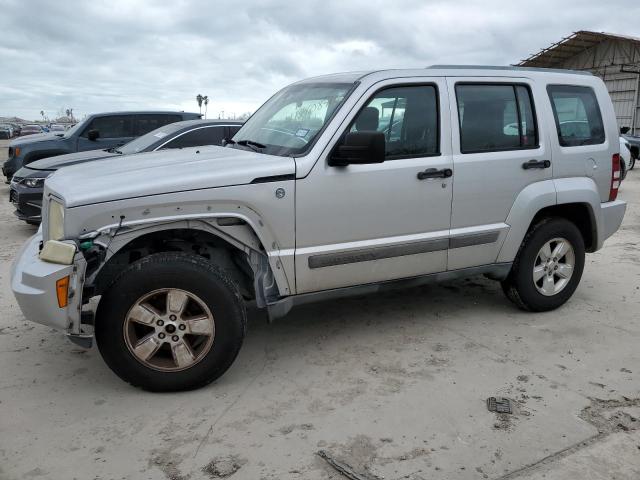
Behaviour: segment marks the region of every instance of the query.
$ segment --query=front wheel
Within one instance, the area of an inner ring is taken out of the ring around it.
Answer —
[[[509,275],[502,283],[503,289],[508,298],[523,310],[539,312],[552,310],[564,304],[572,295],[578,286],[584,269],[585,253],[584,241],[581,232],[572,222],[561,218],[543,219],[529,231],[522,243]]]
[[[219,377],[230,367],[238,353],[246,331],[246,316],[243,302],[237,286],[224,272],[202,257],[179,253],[159,253],[144,258],[129,266],[114,282],[101,299],[96,318],[95,334],[98,347],[106,363],[119,377],[135,386],[152,391],[174,391],[198,388],[207,384]]]

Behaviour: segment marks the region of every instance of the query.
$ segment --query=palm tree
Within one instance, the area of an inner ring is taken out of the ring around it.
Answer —
[[[196,97],[197,102],[199,107],[200,114],[202,114],[202,113],[201,109],[204,97],[200,94],[199,93]]]
[[[42,111],[41,109],[40,113],[43,119],[44,122],[45,116],[43,109]]]
[[[208,96],[205,95],[203,98],[203,100],[205,107],[205,113],[204,117],[206,120],[207,116],[207,106],[209,102]]]

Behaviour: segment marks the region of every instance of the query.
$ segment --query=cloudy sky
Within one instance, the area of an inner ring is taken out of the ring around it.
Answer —
[[[0,0],[0,114],[35,119],[42,109],[52,118],[62,109],[72,107],[78,116],[97,111],[136,109],[180,109],[198,111],[195,96],[200,93],[210,96],[209,118],[222,112],[239,114],[253,110],[278,89],[295,80],[310,76],[341,71],[403,67],[420,67],[436,63],[465,64],[511,64],[577,30],[584,29],[640,36],[640,2],[633,0],[608,1],[594,0],[468,1],[359,0],[281,1],[240,0],[233,1],[181,0],[164,1],[144,0],[73,1],[68,0]]]

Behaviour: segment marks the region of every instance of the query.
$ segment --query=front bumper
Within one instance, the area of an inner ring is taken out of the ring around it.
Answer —
[[[10,202],[14,205],[15,209],[14,214],[21,220],[32,223],[39,223],[41,220],[41,213],[43,193],[43,188],[30,188],[18,183],[12,182],[10,188],[9,196]]]
[[[81,253],[77,252],[72,265],[63,265],[51,263],[40,260],[39,255],[41,237],[39,233],[29,239],[21,249],[12,266],[11,273],[11,288],[24,315],[28,320],[58,329],[64,330],[71,334],[81,334],[81,320],[82,290],[86,263]],[[68,307],[59,308],[56,291],[56,281],[68,275],[70,276],[69,295]]]

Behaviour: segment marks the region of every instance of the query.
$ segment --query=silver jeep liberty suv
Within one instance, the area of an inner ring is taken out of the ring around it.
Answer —
[[[64,331],[75,342],[89,347],[94,336],[106,363],[126,382],[155,392],[198,388],[221,376],[235,360],[246,331],[245,303],[252,301],[274,319],[303,303],[480,274],[502,282],[505,293],[518,307],[537,313],[562,306],[576,290],[585,265],[585,252],[595,252],[620,227],[627,204],[616,199],[620,178],[618,130],[612,104],[603,82],[590,74],[521,68],[440,66],[424,69],[346,73],[307,79],[285,88],[269,99],[223,147],[205,147],[141,154],[134,163],[122,158],[101,161],[101,176],[95,176],[90,163],[61,169],[45,181],[42,230],[26,243],[13,266],[12,288],[26,318]]]

